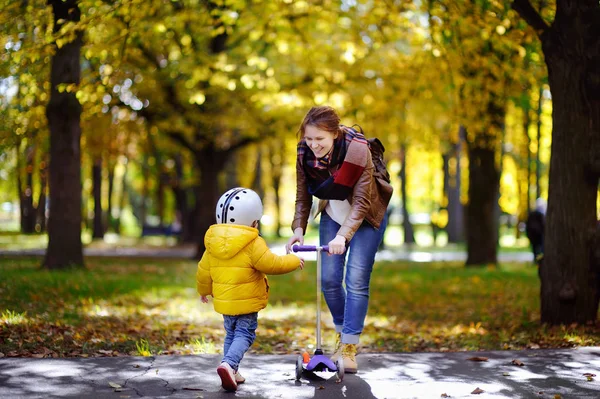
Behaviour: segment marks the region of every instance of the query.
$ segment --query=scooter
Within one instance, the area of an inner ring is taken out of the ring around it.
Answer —
[[[328,246],[293,245],[292,250],[295,252],[312,252],[316,251],[317,259],[317,301],[316,324],[316,349],[312,358],[306,351],[296,359],[296,380],[300,380],[304,373],[311,373],[323,371],[335,372],[339,381],[343,380],[344,374],[344,368],[342,359],[340,358],[334,362],[328,357],[324,355],[321,346],[321,260],[322,252],[328,252]]]

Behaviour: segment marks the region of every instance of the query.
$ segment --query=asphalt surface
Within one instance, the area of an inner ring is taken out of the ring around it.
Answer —
[[[368,398],[572,398],[577,399],[600,398],[600,346],[573,349],[479,352],[374,354],[358,354],[359,372],[354,375],[347,375],[338,383],[333,373],[325,373],[320,376],[305,376],[298,382],[295,378],[295,362],[297,355],[246,355],[239,370],[248,380],[234,393],[225,392],[221,387],[216,368],[220,361],[219,355],[42,359],[22,358],[0,358],[0,398],[187,398],[341,398],[345,399]],[[469,361],[469,357],[487,357],[487,361]],[[522,366],[516,365],[512,361],[520,361]]]

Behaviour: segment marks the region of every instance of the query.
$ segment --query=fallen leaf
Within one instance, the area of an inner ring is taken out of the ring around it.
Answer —
[[[592,373],[583,373],[584,376],[589,377],[595,377],[596,375]]]
[[[488,361],[488,358],[486,357],[481,357],[477,356],[475,357],[471,357],[467,359],[467,360],[479,362],[483,362]]]
[[[518,366],[524,366],[524,363],[517,359],[513,359],[511,363]]]
[[[507,372],[505,372],[501,375],[505,376],[509,376],[510,374]]]
[[[450,396],[445,393],[442,393],[441,396],[443,398],[449,398]]]
[[[318,386],[320,387],[317,389],[321,390],[326,388],[323,386]]]
[[[109,384],[112,388],[119,389],[117,388],[122,388],[122,386],[118,384],[113,382],[109,382]]]
[[[556,394],[554,397],[554,399],[562,399],[561,395],[560,394]]]
[[[470,393],[472,394],[480,394],[485,392],[485,391],[477,387],[473,392]]]
[[[133,365],[134,368],[140,368],[140,365],[138,364]]]

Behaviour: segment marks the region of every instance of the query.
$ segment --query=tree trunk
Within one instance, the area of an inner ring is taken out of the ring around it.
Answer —
[[[264,198],[263,179],[262,162],[261,162],[263,155],[263,150],[261,145],[259,143],[257,151],[257,160],[255,166],[254,177],[251,185],[251,189],[257,193],[261,199]]]
[[[526,108],[523,109],[524,115],[523,129],[524,129],[527,148],[527,188],[526,192],[527,198],[527,207],[526,205],[527,214],[531,209],[532,200],[531,197],[531,185],[532,163],[533,159],[531,149],[531,138],[529,135],[529,127],[531,123],[531,118],[530,113],[529,104],[527,104]]]
[[[157,213],[159,220],[159,225],[161,229],[165,226],[165,222],[164,218],[165,212],[165,184],[166,176],[162,169],[160,165],[158,167],[158,182],[156,195],[157,207]]]
[[[407,205],[408,200],[407,193],[407,183],[406,164],[407,152],[406,145],[402,143],[401,148],[401,152],[402,156],[401,163],[401,169],[399,173],[399,176],[401,180],[401,193],[403,221],[404,239],[404,244],[415,244],[414,231],[411,221],[410,223],[410,216]]]
[[[282,178],[282,160],[285,159],[284,154],[285,148],[274,139],[269,146],[269,158],[271,165],[271,180],[275,196],[275,209],[276,215],[275,226],[275,233],[278,238],[282,237],[281,231],[282,227],[281,214],[281,197],[280,190]]]
[[[496,200],[494,204],[494,217],[496,232],[496,248],[499,248],[500,244],[499,240],[501,232],[501,226],[500,222],[501,220],[502,210],[500,206],[500,190],[499,185],[496,195]],[[498,165],[498,185],[502,177],[503,169],[503,161],[506,153],[505,148],[505,125],[506,124],[502,123],[501,128],[501,134],[500,155]]]
[[[149,157],[146,153],[143,157],[142,170],[142,175],[143,179],[142,184],[142,195],[140,201],[139,214],[139,218],[140,226],[143,228],[146,224],[147,215],[148,211],[148,197],[150,189],[150,183],[149,162],[148,157]]]
[[[459,141],[453,145],[452,151],[444,159],[444,182],[445,194],[447,198],[448,223],[446,229],[449,243],[458,243],[464,241],[464,221],[463,206],[460,199],[461,189],[461,154],[462,144],[465,136],[464,132],[465,128],[461,124],[459,132]],[[450,164],[451,160],[453,165]]]
[[[597,229],[597,197],[600,174],[600,23],[600,4],[596,1],[559,1],[554,22],[541,36],[553,101],[553,125],[549,181],[549,197],[543,263],[540,267],[541,287],[541,320],[552,324],[593,321],[597,319],[600,272],[590,256]]]
[[[25,151],[26,160],[25,169],[25,185],[24,190],[21,194],[21,232],[25,234],[31,234],[35,232],[36,216],[36,210],[33,204],[33,174],[35,158],[35,145],[31,144],[28,144]]]
[[[224,192],[231,188],[240,186],[238,175],[238,164],[237,157],[232,157],[230,162],[228,162],[225,168],[225,188],[221,187],[220,191]]]
[[[520,229],[520,223],[525,222],[531,209],[532,200],[531,199],[531,184],[532,164],[531,141],[529,134],[529,128],[531,124],[530,106],[529,99],[529,91],[526,95],[527,100],[524,104],[522,109],[523,111],[523,129],[525,137],[525,150],[527,154],[526,161],[526,189],[524,194],[519,183],[518,187],[519,197],[519,218],[516,228],[516,237],[520,238],[522,233]]]
[[[193,224],[189,209],[186,189],[183,186],[184,177],[183,168],[183,161],[180,154],[176,154],[174,158],[175,164],[174,171],[175,169],[175,177],[173,182],[171,185],[175,199],[177,216],[181,224],[180,242],[189,243],[194,242],[192,233],[193,231]]]
[[[124,169],[121,182],[121,188],[120,197],[118,203],[119,211],[118,216],[114,222],[114,227],[117,234],[121,234],[121,219],[125,205],[126,198],[127,192],[127,173],[129,161],[128,159],[124,164]]]
[[[94,208],[93,231],[92,239],[102,239],[104,235],[103,215],[102,208],[102,158],[98,156],[94,158],[92,169],[92,173]]]
[[[45,154],[41,158],[39,170],[40,184],[40,190],[38,202],[37,213],[37,222],[40,227],[40,232],[45,232],[46,230],[47,215],[46,214],[47,182],[47,158]]]
[[[21,217],[20,226],[22,232],[23,227],[22,216],[24,212],[23,207],[24,204],[23,199],[22,177],[21,154],[21,139],[17,137],[16,141],[15,150],[16,172],[16,186],[17,196],[19,203],[20,219]]]
[[[542,168],[542,164],[540,156],[541,143],[541,129],[542,123],[541,118],[543,111],[543,87],[541,87],[539,91],[539,98],[537,112],[537,125],[536,158],[536,199],[541,197],[541,182]]]
[[[259,198],[264,199],[263,178],[262,162],[263,152],[262,146],[258,143],[257,156],[257,160],[255,166],[254,176],[253,180],[251,184],[251,189],[255,191],[258,194]],[[259,224],[258,229],[261,230],[261,224],[259,219]]]
[[[498,171],[496,166],[495,153],[494,149],[469,145],[468,149],[469,157],[469,202],[466,208],[467,259],[466,266],[496,264],[497,260],[497,233],[495,217],[495,206],[499,185]]]
[[[109,229],[115,230],[114,222],[113,217],[113,200],[114,186],[115,170],[117,163],[113,161],[114,162],[109,161],[108,166],[108,198],[106,216],[104,219],[105,225],[105,233]]]
[[[204,236],[209,227],[215,223],[215,209],[219,196],[218,182],[217,178],[218,172],[222,170],[229,157],[230,152],[219,152],[214,147],[210,146],[196,153],[195,161],[201,175],[201,196],[196,197],[197,203],[196,208],[197,212],[197,247],[196,258],[200,259],[205,251]]]
[[[156,204],[156,210],[159,222],[159,228],[163,230],[165,223],[164,217],[165,215],[165,185],[167,184],[168,178],[163,166],[163,155],[159,150],[152,135],[148,135],[148,139],[149,149],[154,157],[154,161],[157,185],[156,186],[155,198]]]
[[[52,56],[51,69],[51,92],[46,111],[50,132],[50,164],[49,168],[50,212],[48,226],[49,241],[43,265],[49,269],[62,269],[70,267],[83,267],[83,248],[81,238],[81,203],[82,197],[80,140],[81,136],[80,117],[82,109],[74,91],[58,91],[58,84],[80,84],[80,52],[82,44],[82,32],[78,32],[73,41],[56,48],[56,53]],[[64,22],[78,22],[80,18],[80,11],[76,0],[48,0],[53,9],[54,25],[53,32],[58,32]]]

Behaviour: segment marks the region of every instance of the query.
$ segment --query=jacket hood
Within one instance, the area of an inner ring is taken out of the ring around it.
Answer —
[[[249,244],[258,237],[258,230],[254,228],[242,225],[226,224],[218,224],[210,226],[207,232],[204,240],[206,249],[214,256],[219,259],[229,259],[235,256]]]

